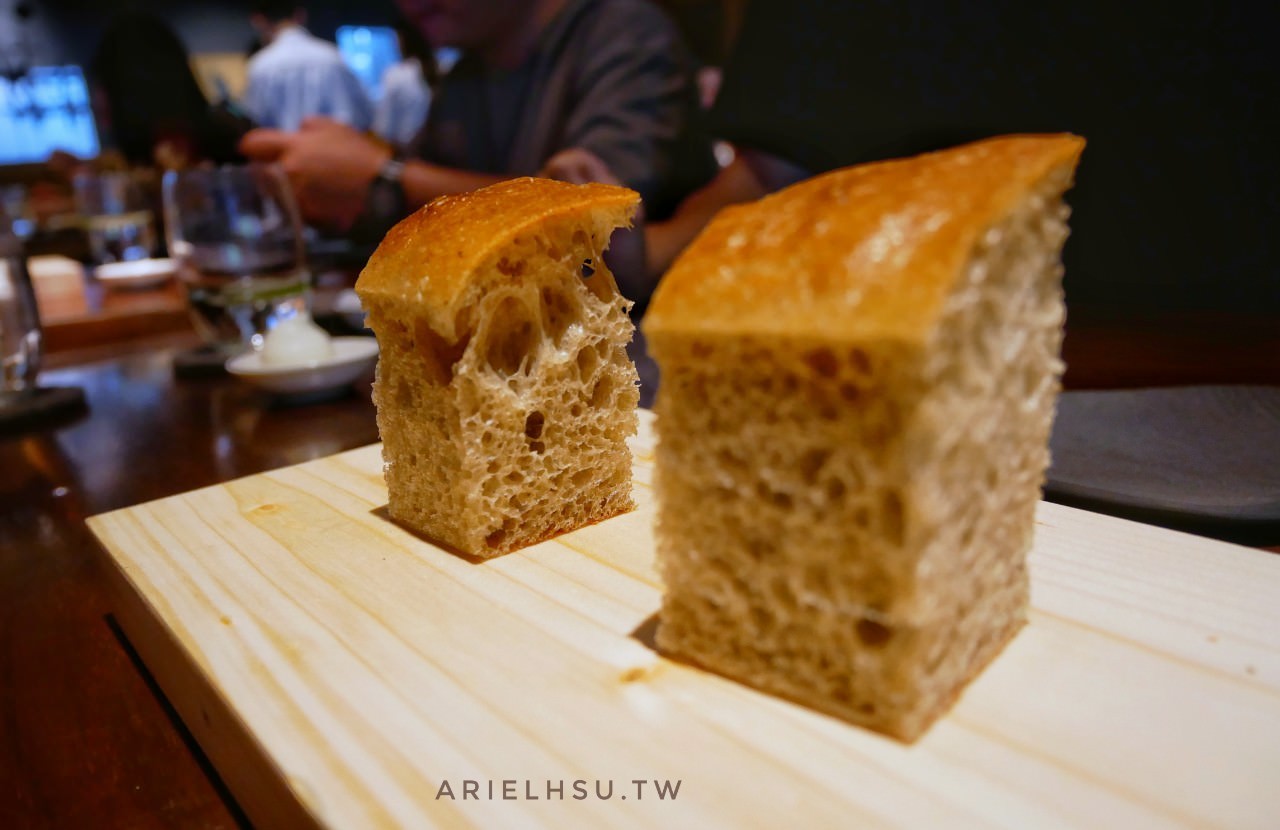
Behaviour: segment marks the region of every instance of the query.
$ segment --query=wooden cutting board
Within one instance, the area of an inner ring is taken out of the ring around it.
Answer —
[[[387,521],[379,447],[373,446],[90,518],[112,564],[120,624],[246,810],[263,829],[312,823],[327,828],[424,827],[1058,827],[1280,827],[1280,556],[1042,503],[1031,564],[1033,608],[1029,625],[922,740],[910,747],[666,659],[650,647],[661,588],[653,567],[652,420],[646,416],[635,444],[637,511],[497,560],[477,565],[435,547]]]

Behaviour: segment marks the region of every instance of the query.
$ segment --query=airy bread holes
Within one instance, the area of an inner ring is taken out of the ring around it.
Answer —
[[[527,312],[527,307],[518,299],[510,296],[502,299],[489,322],[484,353],[487,364],[501,376],[508,377],[528,369],[527,361],[531,356],[536,336],[535,327]]]
[[[839,363],[837,358],[831,350],[826,348],[820,348],[808,352],[805,356],[805,361],[820,377],[834,377],[839,369]]]
[[[794,503],[790,494],[784,491],[774,489],[763,482],[758,482],[756,488],[758,497],[762,502],[771,504],[785,511],[789,510],[793,507]]]
[[[855,373],[861,376],[867,376],[871,374],[872,370],[872,365],[871,360],[867,352],[859,348],[852,348],[849,353],[849,363]]]
[[[813,485],[818,481],[818,474],[827,461],[831,454],[831,450],[823,448],[810,450],[801,457],[799,467],[806,484]]]
[[[603,302],[611,302],[616,294],[616,285],[608,268],[602,257],[586,258],[581,268],[582,282],[595,297]]]
[[[577,320],[580,315],[579,310],[570,298],[563,293],[550,287],[545,287],[541,293],[542,315],[547,336],[554,342],[557,347],[561,345],[565,333],[571,324]]]
[[[526,419],[524,431],[527,437],[531,440],[535,440],[540,438],[542,434],[545,422],[545,417],[542,412],[536,410],[529,413]]]
[[[590,403],[592,407],[601,407],[611,402],[614,385],[612,377],[606,374],[597,381],[592,391]]]
[[[538,454],[545,452],[545,444],[541,439],[545,422],[545,417],[541,411],[532,411],[526,418],[524,430],[531,451]]]
[[[590,346],[584,346],[578,353],[576,357],[576,362],[578,370],[579,378],[585,382],[591,379],[594,375],[600,363],[600,360],[596,349]]]
[[[856,632],[859,639],[865,644],[872,647],[883,647],[892,637],[894,632],[891,628],[869,619],[863,618],[856,623]]]
[[[485,541],[486,545],[492,548],[499,547],[505,538],[507,532],[503,529],[500,528],[486,536]]]
[[[432,383],[442,386],[448,385],[453,379],[455,364],[459,361],[466,350],[470,337],[469,333],[460,338],[455,343],[450,343],[433,329],[424,318],[417,318],[414,324],[414,345],[420,356],[429,379]]]

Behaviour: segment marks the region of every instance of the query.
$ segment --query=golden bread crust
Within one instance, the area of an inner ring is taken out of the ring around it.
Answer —
[[[440,197],[407,217],[389,231],[360,274],[354,288],[367,308],[371,302],[413,303],[429,311],[433,328],[450,340],[454,335],[454,315],[471,300],[477,281],[490,273],[485,264],[525,230],[552,226],[560,219],[571,220],[585,211],[598,211],[611,226],[629,226],[640,196],[628,188],[599,184],[577,185],[553,180],[525,177],[504,182],[472,192]]]
[[[1078,136],[1062,134],[1004,136],[912,158],[856,166],[809,179],[756,202],[724,209],[677,260],[657,288],[643,325],[646,335],[658,338],[669,332],[811,336],[840,341],[880,337],[922,344],[936,325],[945,300],[981,234],[1015,209],[1030,187],[1055,168],[1074,165],[1086,142]]]

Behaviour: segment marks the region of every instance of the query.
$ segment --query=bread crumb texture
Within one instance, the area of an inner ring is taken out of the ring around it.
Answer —
[[[373,391],[381,437],[392,517],[429,537],[471,555],[488,559],[632,508],[630,454],[625,441],[637,429],[638,378],[625,350],[633,332],[628,307],[601,257],[614,228],[627,225],[639,197],[627,189],[524,179],[435,202],[397,226],[372,258],[356,286],[382,350]]]
[[[699,238],[672,271],[679,282],[656,296],[645,329],[663,377],[657,403],[658,560],[665,587],[658,646],[727,676],[909,741],[922,734],[1024,623],[1028,597],[1027,564],[1062,364],[1059,357],[1063,319],[1060,252],[1068,231],[1063,199],[1084,142],[1072,136],[1026,136],[994,140],[907,160],[837,171],[745,207]],[[745,228],[752,239],[785,238],[792,248],[718,257]],[[820,262],[792,252],[841,227],[839,245],[828,239]],[[904,307],[896,294],[937,308],[913,309],[906,321],[888,319]],[[785,328],[756,305],[768,301],[794,322]],[[855,308],[887,319],[842,323]],[[794,268],[822,268],[821,278]]]

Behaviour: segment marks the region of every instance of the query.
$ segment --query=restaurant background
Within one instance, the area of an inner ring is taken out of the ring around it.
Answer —
[[[1091,140],[1071,199],[1077,210],[1066,254],[1068,303],[1080,315],[1108,309],[1132,313],[1194,309],[1247,313],[1280,311],[1280,281],[1275,278],[1278,165],[1272,115],[1280,81],[1271,54],[1280,16],[1275,7],[1197,2],[1170,7],[1149,3],[1117,5],[1086,0],[1055,22],[1045,41],[1017,40],[1044,13],[1003,2],[974,6],[963,31],[944,31],[933,3],[918,4],[918,19],[907,36],[919,38],[913,55],[896,59],[869,54],[844,65],[867,68],[857,78],[812,77],[811,84],[835,89],[850,102],[844,110],[820,113],[827,119],[874,120],[893,115],[889,79],[875,74],[878,63],[894,73],[910,61],[960,67],[969,78],[979,69],[993,80],[985,106],[998,111],[1003,93],[1029,83],[1044,84],[1044,110],[1008,120],[1029,130],[1073,130]],[[86,65],[110,16],[126,8],[155,11],[175,27],[201,70],[232,66],[253,40],[249,2],[135,0],[128,3],[94,3],[87,0],[0,0],[0,40],[7,74],[25,60],[34,65]],[[746,5],[740,0],[665,0],[702,62],[721,63]],[[305,4],[312,33],[333,40],[340,26],[390,24],[396,13],[391,1],[316,0]],[[856,34],[814,26],[801,47],[820,57],[842,47],[870,52]],[[864,21],[869,31],[894,14],[890,3],[839,4],[838,19]],[[1046,49],[1059,61],[1051,75],[1024,78],[1028,57]],[[29,171],[0,167],[0,182],[25,178]],[[975,52],[970,45],[974,33],[998,47]],[[973,90],[939,90],[940,99],[962,99]],[[231,68],[221,72],[235,93],[242,82]],[[777,14],[780,6],[760,1],[761,11]],[[805,76],[801,67],[781,83]]]

